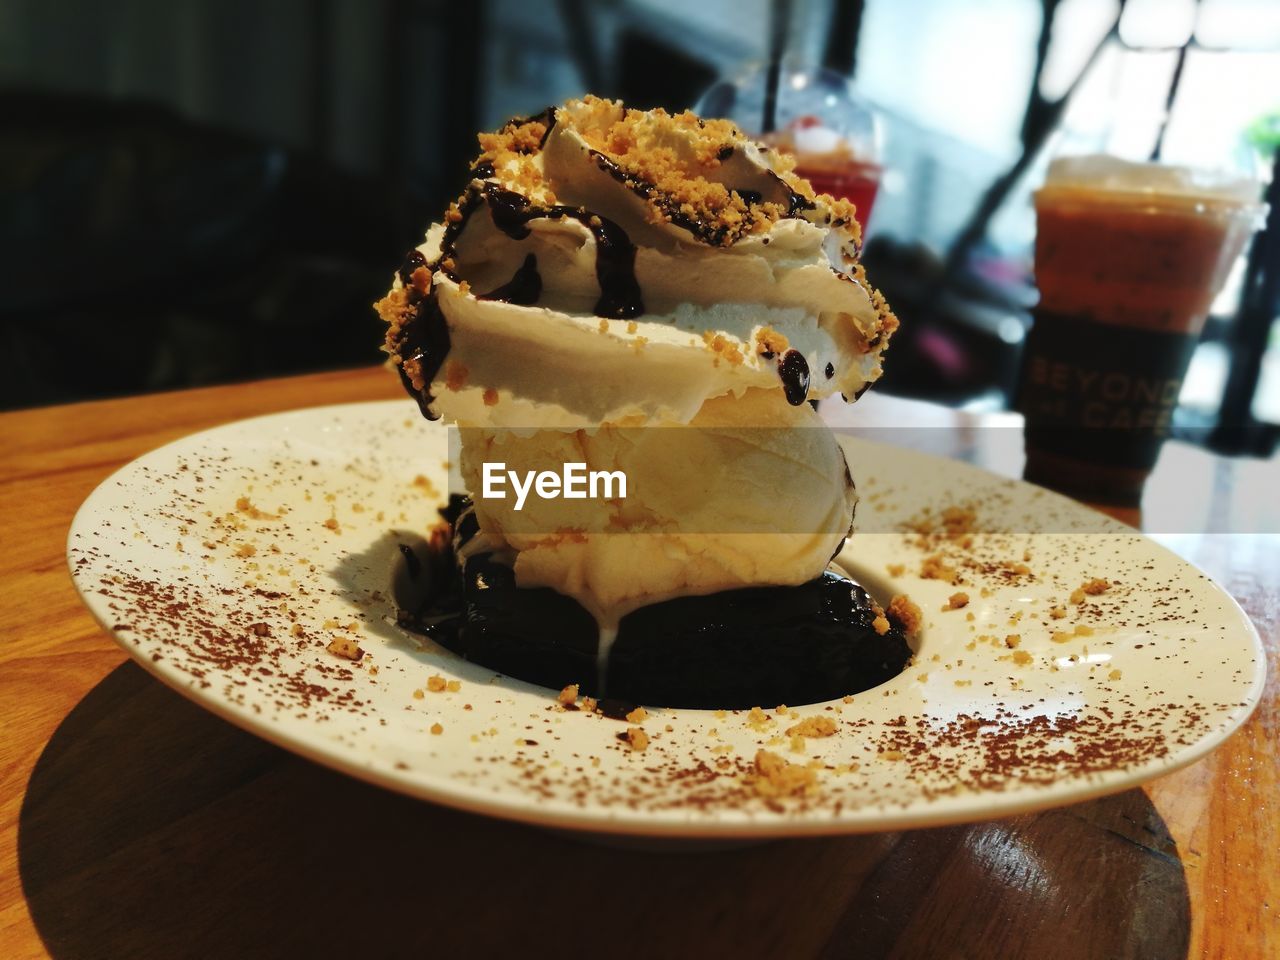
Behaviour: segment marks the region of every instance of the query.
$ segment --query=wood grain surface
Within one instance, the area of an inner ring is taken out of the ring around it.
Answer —
[[[742,957],[1267,958],[1280,956],[1280,544],[1275,521],[1276,465],[1240,463],[1172,445],[1156,473],[1141,522],[1237,596],[1266,639],[1270,671],[1264,702],[1244,729],[1204,761],[1138,790],[1036,815],[933,830],[782,842],[733,849],[612,847],[446,810],[379,790],[310,764],[227,725],[150,679],[96,626],[71,587],[64,556],[66,529],[81,500],[109,473],[148,449],[195,430],[243,417],[310,405],[400,396],[397,384],[382,370],[361,370],[0,415],[0,579],[0,958],[572,955]],[[912,443],[1012,474],[1019,468],[1017,423],[870,395],[839,421],[901,429]]]

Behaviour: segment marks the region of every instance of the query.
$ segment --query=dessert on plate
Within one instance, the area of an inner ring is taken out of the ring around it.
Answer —
[[[616,102],[586,96],[484,135],[464,192],[406,259],[377,309],[387,323],[386,351],[424,415],[460,428],[462,477],[471,496],[453,498],[431,548],[408,565],[426,584],[405,619],[462,655],[508,674],[555,688],[577,683],[585,693],[673,706],[732,707],[816,701],[867,689],[898,673],[911,654],[903,632],[865,591],[831,564],[850,532],[857,495],[842,449],[813,408],[825,396],[857,399],[881,373],[881,356],[898,322],[858,264],[859,232],[850,203],[815,193],[782,153],[749,140],[727,121],[628,109]],[[533,476],[564,471],[573,463],[603,482],[572,498],[568,479],[528,492]]]

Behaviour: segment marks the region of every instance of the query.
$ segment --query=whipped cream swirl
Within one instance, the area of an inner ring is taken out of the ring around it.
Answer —
[[[629,110],[612,101],[586,97],[480,137],[483,150],[464,193],[408,259],[378,309],[388,321],[387,350],[426,414],[466,424],[507,428],[570,429],[607,423],[689,423],[707,400],[756,388],[780,390],[792,405],[837,393],[853,399],[880,375],[880,355],[898,322],[858,266],[859,236],[849,203],[818,195],[792,172],[786,156],[747,139],[728,122]]]

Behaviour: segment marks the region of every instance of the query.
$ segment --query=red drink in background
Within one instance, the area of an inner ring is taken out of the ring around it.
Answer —
[[[834,197],[846,199],[855,205],[855,217],[864,233],[875,201],[883,170],[879,164],[849,158],[838,165],[832,163],[824,156],[820,165],[809,165],[805,156],[798,156],[795,173],[809,181],[817,193],[829,194]]]
[[[794,157],[796,164],[795,173],[809,181],[815,192],[850,201],[855,207],[855,217],[861,229],[865,232],[881,180],[883,169],[875,160],[878,154],[874,145],[854,139],[829,126],[818,115],[806,114],[793,118],[785,128],[762,138]]]
[[[857,93],[848,77],[831,69],[794,64],[759,64],[714,83],[702,96],[693,109],[703,117],[723,116],[733,121],[740,129],[795,159],[795,173],[809,181],[818,193],[849,201],[856,209],[855,218],[864,233],[882,180],[883,140],[879,112]]]

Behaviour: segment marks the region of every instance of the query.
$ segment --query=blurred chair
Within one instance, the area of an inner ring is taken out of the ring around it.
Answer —
[[[421,201],[281,149],[186,121],[156,105],[33,93],[0,94],[0,252],[8,277],[0,289],[4,407],[48,403],[374,362],[380,327],[369,306],[385,287],[393,266],[430,217]]]

